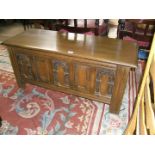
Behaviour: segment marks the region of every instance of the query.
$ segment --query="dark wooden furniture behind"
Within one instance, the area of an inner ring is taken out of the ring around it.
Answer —
[[[60,20],[59,24],[57,24],[57,30],[64,29],[68,31],[69,32],[79,33],[94,32],[95,35],[98,35],[99,27],[99,19],[95,19],[94,21],[96,21],[92,24],[89,23],[90,20],[86,19],[73,19],[75,20],[67,19],[63,19],[65,20]]]
[[[60,23],[59,22],[59,20],[57,19],[20,19],[19,21],[23,24],[24,28],[24,30],[30,30],[28,29],[35,27],[33,28],[46,29],[48,30],[49,29],[53,30],[54,29],[55,31],[56,27],[56,24]]]
[[[119,20],[118,33],[118,38],[123,39],[123,37],[128,36],[138,41],[147,42],[148,42],[148,46],[144,46],[140,45],[139,48],[142,49],[140,48],[144,49],[148,49],[149,51],[152,41],[155,30],[155,19],[127,19],[125,20]]]
[[[110,104],[110,112],[115,113],[119,113],[121,103],[125,88],[129,70],[133,67],[133,68],[137,67],[137,46],[133,43],[129,43],[125,41],[114,39],[109,39],[105,37],[99,37],[87,35],[70,33],[62,33],[54,31],[46,30],[36,30],[32,29],[7,40],[3,43],[8,46],[8,47],[12,64],[17,81],[19,87],[25,87],[25,83],[29,83],[47,88],[72,94],[80,96],[105,103]]]

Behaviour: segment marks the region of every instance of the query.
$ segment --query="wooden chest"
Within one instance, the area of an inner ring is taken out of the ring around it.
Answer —
[[[60,33],[55,31],[32,29],[7,40],[3,43],[8,46],[10,57],[14,71],[19,87],[24,88],[25,84],[29,83],[43,87],[76,95],[101,102],[105,103],[110,104],[110,112],[114,113],[118,113],[119,111],[130,68],[135,68],[137,65],[137,46],[133,43],[129,43],[125,41],[114,39],[110,39],[103,37],[99,37],[87,35],[70,33]]]

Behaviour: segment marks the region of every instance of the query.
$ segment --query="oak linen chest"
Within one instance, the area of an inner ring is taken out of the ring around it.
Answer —
[[[31,29],[13,37],[5,41],[3,44],[7,45],[9,51],[11,62],[13,67],[17,82],[20,88],[24,88],[26,83],[28,83],[46,88],[71,94],[76,95],[101,102],[103,103],[110,104],[110,112],[118,114],[119,112],[127,81],[130,68],[137,68],[137,48],[136,44],[121,40],[117,39],[111,39],[104,37],[79,34],[70,33],[64,32],[62,33],[54,31],[37,29]]]

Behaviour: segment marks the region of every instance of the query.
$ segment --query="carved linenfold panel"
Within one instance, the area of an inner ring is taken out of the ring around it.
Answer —
[[[61,85],[64,85],[65,83],[65,77],[62,75],[66,75],[65,74],[63,66],[58,66],[57,72],[58,80]]]
[[[33,58],[32,56],[28,56],[23,54],[18,54],[18,53],[16,54],[17,62],[19,67],[19,71],[21,76],[26,79],[33,80],[35,79],[35,76],[33,70],[33,66],[32,64]]]
[[[78,80],[77,82],[79,87],[86,87],[87,79],[87,67],[85,66],[79,66],[77,70],[77,74]],[[77,78],[76,77],[76,79],[77,79]]]
[[[34,56],[23,54],[19,54],[17,53],[16,55],[20,73],[22,78],[23,76],[25,79],[34,80],[41,82],[50,83],[56,86],[62,87],[71,88],[74,90],[97,96],[107,96],[111,97],[113,89],[114,84],[115,70],[113,69],[108,68],[104,67],[101,68],[93,66],[84,63],[76,62],[69,63],[68,61],[58,59],[53,57],[51,59],[43,58],[45,57]]]
[[[49,67],[48,59],[43,58],[39,57],[35,57],[36,71],[37,76],[37,80],[41,82],[48,82],[46,83],[50,82]]]
[[[52,61],[53,67],[54,84],[60,86],[69,87],[69,64],[66,62],[59,60],[54,60]]]
[[[75,83],[76,89],[81,90],[79,91],[84,91],[88,92],[89,90],[90,76],[90,72],[91,68],[89,66],[82,64],[83,65],[79,64],[74,64],[74,69],[75,73],[74,77],[75,79]]]
[[[96,79],[96,67],[91,67],[90,73],[91,71],[90,75],[90,79],[89,88],[90,91],[88,92],[93,95],[95,95]]]
[[[103,95],[107,93],[108,91],[108,83],[109,79],[108,75],[102,75],[100,79],[100,91],[101,95]]]
[[[110,69],[104,68],[99,68],[101,69],[97,69],[96,84],[96,94],[99,95],[106,95],[111,96],[112,94],[112,92],[114,84],[115,71]]]

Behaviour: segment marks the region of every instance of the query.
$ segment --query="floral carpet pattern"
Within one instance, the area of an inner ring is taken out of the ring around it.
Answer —
[[[2,127],[0,129],[0,134],[7,135],[13,134],[14,135],[38,135],[42,134],[49,135],[101,135],[112,134],[119,135],[123,134],[131,115],[132,111],[137,90],[138,83],[141,73],[140,74],[141,69],[139,67],[136,71],[130,71],[130,72],[122,103],[121,109],[119,115],[116,115],[109,113],[109,105],[90,100],[76,96],[71,95],[59,92],[46,89],[40,87],[27,84],[25,89],[23,90],[18,87],[16,81],[14,74],[12,70],[8,55],[6,49],[0,45],[0,115],[3,119],[2,123]],[[5,61],[1,61],[4,57],[6,58]]]

